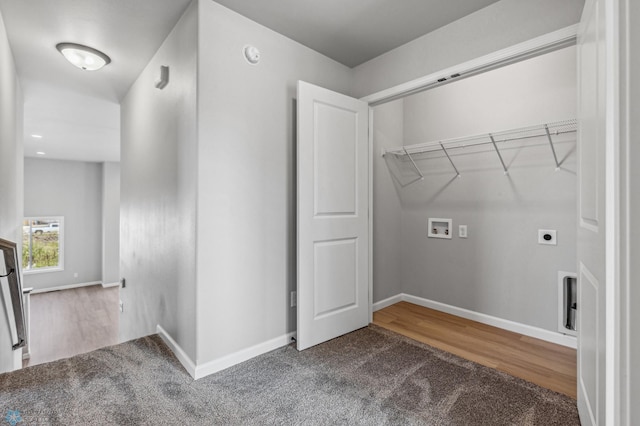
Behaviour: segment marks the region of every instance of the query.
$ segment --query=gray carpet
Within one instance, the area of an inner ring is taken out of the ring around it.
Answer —
[[[87,425],[91,424],[200,425],[262,425],[266,424],[317,425],[419,425],[579,425],[575,400],[405,338],[375,326],[371,326],[299,353],[291,345],[263,355],[214,375],[196,381],[192,380],[159,337],[151,336],[47,364],[32,367],[0,376],[0,425],[7,414],[19,424]]]

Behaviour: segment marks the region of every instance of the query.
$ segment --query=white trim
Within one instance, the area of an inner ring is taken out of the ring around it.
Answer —
[[[32,275],[44,273],[59,272],[64,271],[65,259],[64,255],[65,253],[64,235],[65,233],[64,216],[36,216],[34,217],[25,217],[24,220],[32,221],[35,220],[48,220],[57,221],[59,225],[58,228],[58,265],[53,267],[47,267],[32,269],[26,269],[26,266],[22,271],[23,275]],[[24,235],[24,224],[21,229]]]
[[[56,267],[46,267],[34,269],[25,269],[22,271],[24,276],[25,275],[34,275],[48,273],[59,272],[63,272],[65,268],[58,266],[54,266]]]
[[[102,281],[94,281],[92,282],[80,283],[74,284],[64,285],[39,289],[34,289],[30,294],[37,294],[50,292],[71,289],[75,288],[86,287],[96,285],[102,285]]]
[[[620,181],[618,172],[620,168],[620,71],[619,6],[618,1],[607,1],[605,5],[605,42],[606,62],[605,69],[606,81],[605,96],[606,126],[605,165],[605,275],[607,284],[605,291],[605,397],[604,405],[606,424],[619,424],[620,372],[619,366],[620,346],[619,296],[620,292],[620,235]]]
[[[186,353],[170,335],[158,324],[156,328],[157,333],[167,345],[178,359],[183,366],[192,377],[195,378],[196,367],[194,363]]]
[[[575,337],[504,319],[438,302],[419,297],[402,293],[374,304],[374,310],[376,311],[400,301],[404,301],[450,314],[524,335],[571,348],[577,348],[577,340]]]
[[[292,332],[270,340],[239,351],[207,362],[201,365],[196,366],[194,378],[198,379],[218,372],[255,357],[274,350],[287,345],[291,342],[296,333]]]
[[[521,59],[575,43],[579,26],[576,24],[532,39],[454,66],[372,94],[360,99],[371,104],[379,104],[423,89],[436,84],[441,84],[437,81],[442,78],[450,79],[452,75],[459,74],[463,77],[474,74]]]
[[[373,304],[373,310],[374,312],[382,309],[397,303],[403,301],[403,294],[400,294],[393,296],[380,301]]]
[[[113,282],[111,283],[101,283],[103,288],[107,288],[116,287],[120,286],[120,282]]]
[[[369,323],[373,322],[373,244],[374,239],[373,232],[373,180],[373,164],[374,130],[373,126],[374,118],[374,110],[370,105],[368,108],[368,164],[369,169],[368,174],[368,307]]]
[[[253,346],[208,362],[200,365],[196,365],[187,354],[169,334],[158,324],[156,328],[158,334],[172,351],[189,374],[196,380],[218,372],[255,357],[287,345],[291,342],[296,332],[290,333]]]

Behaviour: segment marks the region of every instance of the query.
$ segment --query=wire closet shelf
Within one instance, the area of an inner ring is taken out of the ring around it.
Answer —
[[[423,175],[412,157],[417,155],[432,152],[439,152],[444,153],[458,176],[460,174],[449,153],[453,150],[476,146],[491,144],[497,154],[505,174],[509,173],[498,147],[497,143],[544,137],[548,140],[556,167],[556,170],[560,168],[560,163],[558,159],[553,140],[554,136],[577,132],[577,119],[572,119],[548,123],[491,133],[411,145],[391,150],[383,150],[383,157],[390,154],[399,157],[408,157],[413,167],[422,179]]]

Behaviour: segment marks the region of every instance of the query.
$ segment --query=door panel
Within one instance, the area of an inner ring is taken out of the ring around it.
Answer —
[[[357,260],[358,256],[357,239],[352,238],[336,241],[321,241],[314,244],[315,251],[314,268],[315,291],[314,298],[314,319],[343,310],[354,308],[357,304],[358,283],[357,274]]]
[[[335,106],[316,102],[314,106],[314,123],[332,123],[331,126],[320,125],[315,127],[314,141],[314,165],[315,177],[314,181],[315,215],[356,215],[357,200],[356,196],[357,146],[357,112],[342,109]]]
[[[606,417],[606,298],[608,292],[606,276],[606,203],[605,190],[606,144],[614,142],[607,139],[606,66],[605,0],[587,0],[583,13],[578,39],[579,103],[579,139],[578,150],[579,156],[578,179],[579,216],[577,237],[578,241],[577,254],[579,268],[578,281],[578,406],[582,425],[604,425]]]
[[[303,82],[298,83],[298,161],[297,165],[298,217],[298,283],[297,348],[301,350],[365,326],[369,318],[369,234],[368,105],[361,101]]]

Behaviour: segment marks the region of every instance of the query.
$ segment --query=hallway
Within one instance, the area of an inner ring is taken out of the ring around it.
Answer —
[[[23,362],[23,367],[36,365],[92,351],[96,349],[118,343],[119,287],[104,288],[99,285],[37,294],[31,295],[30,348],[31,357]]]

